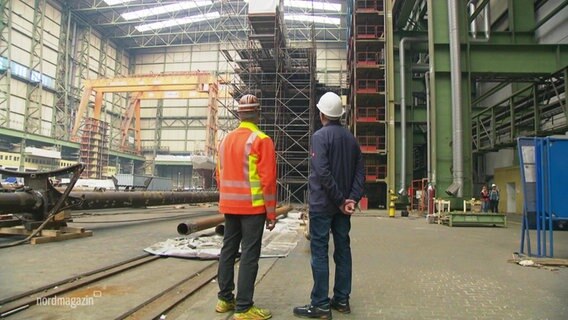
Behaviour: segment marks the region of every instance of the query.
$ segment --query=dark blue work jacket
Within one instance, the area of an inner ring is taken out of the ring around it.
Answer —
[[[364,194],[364,172],[363,161],[360,148],[354,136],[337,121],[332,121],[312,135],[309,183],[309,209],[311,213],[335,213],[340,212],[339,208],[343,203],[345,199],[351,199],[358,202]]]

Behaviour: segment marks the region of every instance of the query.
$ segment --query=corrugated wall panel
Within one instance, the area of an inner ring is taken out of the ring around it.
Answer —
[[[163,129],[162,134],[161,136],[162,140],[183,140],[183,137],[187,136],[186,135],[186,130],[176,129]]]
[[[25,98],[13,95],[10,98],[10,106],[12,114],[12,115],[17,113],[23,115],[25,112],[25,106],[26,102]]]

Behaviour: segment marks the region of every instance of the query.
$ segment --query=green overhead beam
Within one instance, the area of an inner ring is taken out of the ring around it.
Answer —
[[[145,161],[146,159],[142,156],[135,155],[131,154],[118,152],[114,151],[110,150],[112,151],[109,151],[109,155],[126,159],[134,160],[139,161]]]
[[[35,134],[27,133],[23,131],[5,128],[0,128],[0,136],[6,136],[14,138],[23,139],[30,141],[33,141],[48,145],[53,145],[76,149],[79,149],[80,147],[79,143],[61,140],[54,138],[39,135]],[[126,153],[111,151],[108,153],[113,156],[139,161],[145,161],[145,157]]]
[[[474,75],[483,74],[500,74],[514,77],[528,75],[548,75],[557,71],[568,65],[568,45],[563,44],[553,45],[539,44],[541,45],[517,44],[500,45],[492,44],[470,44],[468,48],[462,44],[462,72],[469,72]],[[436,44],[435,58],[438,62],[435,66],[435,72],[450,72],[449,46],[445,44]]]
[[[23,131],[5,128],[0,128],[0,136],[5,135],[3,136],[8,136],[13,138],[24,139],[38,142],[51,145],[58,145],[71,148],[79,149],[79,144],[73,142],[65,141],[53,138],[25,132]]]

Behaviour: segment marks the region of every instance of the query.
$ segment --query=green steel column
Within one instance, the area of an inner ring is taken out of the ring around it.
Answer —
[[[89,63],[90,55],[89,57],[90,41],[91,29],[89,26],[85,26],[78,31],[78,36],[76,41],[78,50],[75,59],[73,60],[75,64],[74,69],[76,72],[71,80],[72,86],[72,96],[73,100],[70,105],[72,114],[76,114],[84,89],[84,80],[88,79],[89,71]],[[89,109],[87,112],[81,117],[89,117]],[[75,119],[70,119],[74,123]]]
[[[433,181],[436,185],[438,197],[444,197],[446,188],[453,182],[452,165],[452,129],[452,107],[451,90],[449,43],[448,10],[446,1],[428,0],[428,31],[430,68],[435,71],[431,75],[431,109],[432,115],[431,119],[432,137],[432,169]],[[463,107],[462,113],[463,125],[463,159],[464,163],[463,168],[464,184],[462,188],[463,198],[472,197],[472,161],[471,156],[472,152],[471,139],[471,110],[469,106],[469,101],[466,97],[468,80],[464,75],[466,70],[463,66],[469,64],[462,55],[462,90],[461,94]],[[461,15],[459,23],[460,43],[463,43],[468,31]],[[465,11],[464,3],[459,2],[461,12]],[[454,205],[461,206],[460,199],[456,199]]]
[[[536,24],[535,12],[534,7],[534,0],[508,0],[508,14],[509,30],[512,32],[513,40],[516,40],[517,34],[528,33],[532,34],[535,28]],[[527,8],[532,8],[528,11]]]
[[[45,0],[35,0],[34,7],[34,14],[31,35],[30,61],[29,66],[29,76],[26,97],[26,110],[25,108],[24,130],[29,133],[42,134],[42,97],[43,85],[42,81],[43,71],[43,51],[44,41],[43,32],[46,5]]]
[[[71,122],[69,119],[69,94],[68,90],[69,76],[69,71],[68,69],[70,57],[70,43],[69,39],[71,23],[71,16],[69,7],[64,3],[61,12],[60,28],[59,37],[56,77],[55,81],[56,91],[54,98],[54,106],[52,114],[52,127],[51,131],[54,138],[62,140],[69,140],[69,135]]]
[[[119,129],[121,125],[121,116],[125,107],[125,93],[112,93],[113,101],[111,107],[111,124],[109,128],[109,136],[111,149],[119,147],[121,139],[121,133]],[[117,48],[115,57],[114,74],[115,77],[122,76],[123,74],[123,64],[122,62],[124,54],[124,50]]]
[[[101,44],[99,50],[99,56],[98,73],[98,77],[101,78],[105,78],[107,74],[107,62],[109,42],[108,38],[104,38],[102,39],[101,40]]]
[[[11,65],[11,47],[12,19],[11,0],[1,0],[0,3],[0,128],[8,128],[10,125],[10,94],[11,72],[10,63]]]
[[[389,203],[389,199],[388,189],[392,189],[396,192],[395,182],[396,172],[396,154],[395,131],[395,80],[394,71],[395,67],[394,58],[394,43],[393,20],[392,16],[393,2],[392,0],[385,0],[385,33],[386,31],[385,37],[386,47],[385,51],[386,83],[386,98],[387,141],[387,190],[385,203]]]

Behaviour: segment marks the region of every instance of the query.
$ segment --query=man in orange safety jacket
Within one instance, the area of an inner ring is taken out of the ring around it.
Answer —
[[[223,244],[220,255],[218,273],[219,290],[216,311],[222,313],[235,310],[233,319],[268,319],[272,316],[269,310],[259,308],[253,305],[254,285],[257,276],[264,225],[269,231],[274,228],[276,221],[276,157],[273,140],[257,127],[260,114],[260,105],[256,96],[248,94],[240,99],[237,111],[241,122],[238,128],[228,134],[220,144],[217,167],[217,184],[220,192],[219,211],[225,215],[225,226]],[[234,265],[240,246],[241,251],[236,300],[234,293]]]

